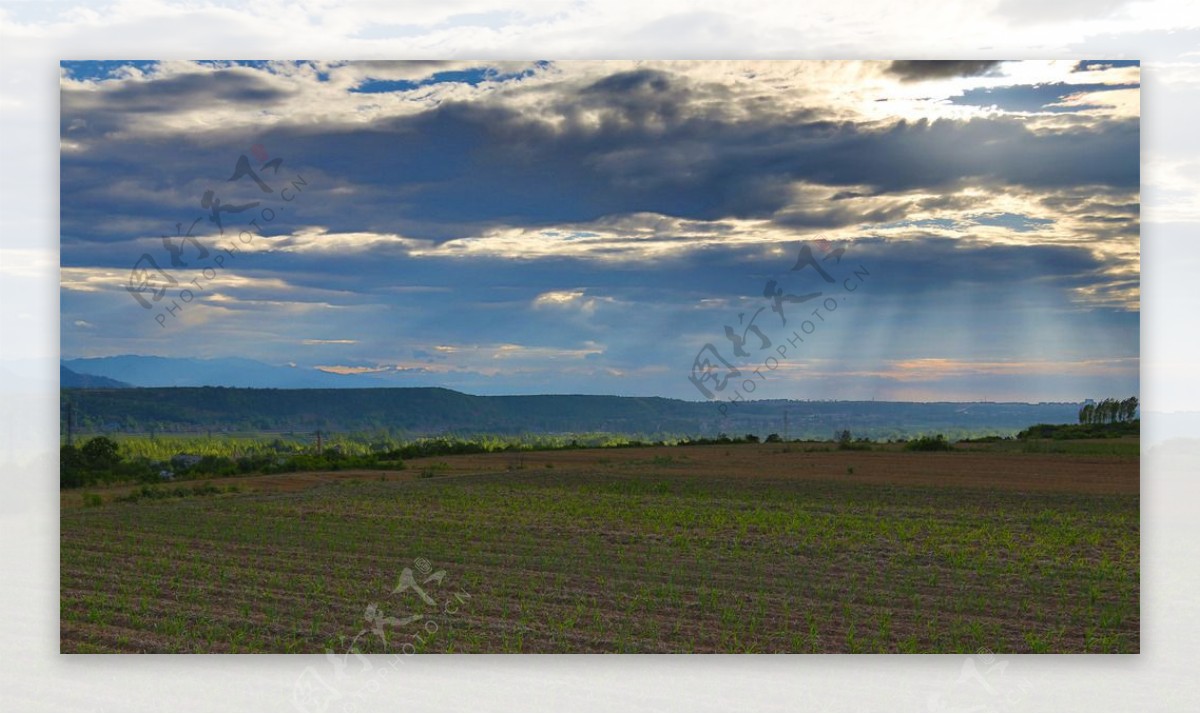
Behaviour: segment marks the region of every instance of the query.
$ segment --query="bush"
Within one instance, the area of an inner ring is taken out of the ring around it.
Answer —
[[[424,439],[411,443],[382,455],[387,460],[408,459],[435,456],[487,453],[488,449],[482,444],[475,442],[469,442],[448,438],[438,438],[434,439]]]
[[[86,468],[92,471],[107,471],[117,466],[120,462],[119,448],[116,442],[103,436],[90,439],[79,451]]]
[[[202,497],[216,495],[226,492],[233,493],[240,490],[235,485],[226,490],[212,484],[197,484],[189,488],[182,486],[178,486],[171,488],[161,488],[144,485],[124,496],[117,496],[113,500],[117,502],[136,503],[142,500],[159,500],[169,498]]]
[[[78,449],[72,445],[62,445],[60,449],[60,489],[75,488],[83,485],[83,461]]]
[[[113,468],[111,472],[115,480],[122,481],[134,481],[142,483],[156,483],[162,480],[159,474],[162,469],[162,465],[145,458],[139,458],[127,461],[123,461]]]
[[[982,444],[998,443],[1009,440],[1011,437],[994,435],[989,435],[987,436],[961,439],[959,443],[984,443]]]
[[[1020,440],[1033,439],[1056,439],[1060,440],[1073,439],[1115,438],[1125,436],[1138,436],[1140,432],[1140,420],[1136,419],[1131,421],[1108,423],[1054,425],[1050,424],[1040,424],[1034,425],[1018,433],[1016,438]]]
[[[845,451],[871,451],[871,442],[865,438],[854,440],[849,430],[842,430],[837,436],[837,449]]]
[[[111,439],[101,436],[90,439],[80,447],[65,445],[60,447],[60,489],[72,488],[125,479],[136,480],[141,478],[147,470],[146,464],[125,462],[121,459],[117,443]]]
[[[953,451],[953,447],[941,433],[933,437],[927,436],[922,436],[911,440],[906,443],[904,447],[906,451]]]

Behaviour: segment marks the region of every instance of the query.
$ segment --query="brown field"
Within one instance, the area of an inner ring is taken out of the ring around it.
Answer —
[[[982,444],[950,453],[915,453],[891,447],[840,452],[821,445],[767,444],[508,453],[416,459],[402,472],[332,472],[221,479],[210,483],[239,492],[117,503],[130,488],[95,491],[103,505],[84,508],[80,492],[64,494],[61,528],[61,647],[64,652],[543,652],[976,652],[1135,652],[1139,651],[1138,464],[1137,456],[1003,452]],[[406,567],[414,580],[394,593]]]

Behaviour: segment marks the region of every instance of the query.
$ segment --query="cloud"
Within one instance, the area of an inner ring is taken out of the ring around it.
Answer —
[[[773,279],[795,294],[831,289],[790,271],[800,241],[823,239],[847,248],[835,272],[861,265],[871,271],[870,289],[854,295],[825,339],[806,345],[815,361],[852,353],[864,361],[842,371],[884,374],[893,362],[935,358],[988,365],[1076,364],[1089,349],[1103,359],[1125,359],[1137,347],[1139,132],[1136,103],[1107,99],[1136,90],[1137,67],[1093,67],[1064,62],[1006,63],[1005,74],[960,66],[939,82],[904,81],[948,70],[863,63],[736,62],[175,63],[70,74],[63,81],[62,315],[96,325],[93,331],[63,330],[64,353],[221,352],[400,384],[441,385],[476,391],[598,391],[695,396],[683,375],[700,345],[726,342],[724,327],[764,306],[764,283]],[[170,266],[164,247],[193,222],[208,258],[187,247],[178,285],[200,278],[205,288],[184,305],[171,340],[125,290],[134,261],[145,253]],[[1063,111],[1031,112],[956,101],[1049,86],[1037,106],[1062,105]],[[260,177],[275,191],[263,192],[247,177],[229,181],[239,155],[264,165],[255,144],[283,163]],[[226,215],[223,235],[200,202],[207,190],[227,204],[260,203],[252,210]],[[221,271],[205,276],[206,259],[228,249]],[[1019,389],[1019,369],[986,374]],[[947,374],[965,385],[985,372],[962,369]],[[764,326],[778,343],[778,316],[767,310]],[[301,178],[291,201],[277,191]],[[170,102],[153,106],[156,85]]]
[[[1101,20],[1111,15],[1117,10],[1128,4],[1129,0],[1064,0],[1054,3],[1046,3],[1039,0],[1002,0],[995,8],[996,13],[1016,23],[1025,24],[1046,24],[1068,20]]]
[[[378,374],[392,371],[392,368],[386,367],[369,367],[357,366],[335,365],[316,365],[314,368],[320,371],[333,374],[346,375],[371,374]]]
[[[993,88],[980,88],[968,90],[961,95],[950,99],[951,103],[998,107],[1007,111],[1024,112],[1077,112],[1100,108],[1107,97],[1106,93],[1135,89],[1140,85],[1131,83],[1111,84],[1098,83],[1092,84],[1070,84],[1062,82],[1034,85],[1015,85]]]
[[[536,297],[533,303],[535,307],[541,307],[546,306],[553,307],[566,306],[581,299],[584,294],[584,290],[571,290],[569,291],[553,291],[540,294]]]
[[[923,358],[888,362],[888,369],[874,374],[899,381],[936,381],[947,378],[980,375],[993,375],[1016,376],[1073,374],[1079,376],[1111,377],[1137,375],[1140,360],[1136,357],[1090,360],[1042,360],[1022,361],[1012,360],[996,361],[935,358]]]
[[[702,220],[761,218],[778,214],[783,225],[823,227],[890,218],[873,207],[856,216],[849,205],[798,210],[794,200],[798,186],[812,185],[879,193],[923,189],[943,191],[968,182],[1026,186],[1102,184],[1136,186],[1138,162],[1123,150],[1101,151],[1102,143],[1136,144],[1136,122],[1099,118],[1046,131],[1017,118],[848,120],[831,118],[830,107],[803,102],[804,90],[782,102],[768,102],[764,87],[729,82],[724,75],[670,65],[597,74],[593,67],[559,63],[538,70],[534,78],[488,92],[467,87],[430,104],[427,99],[391,99],[366,121],[341,113],[348,92],[311,78],[275,75],[267,68],[198,66],[193,73],[153,81],[129,80],[139,87],[184,79],[204,102],[222,85],[243,83],[245,73],[258,73],[261,84],[306,82],[305,91],[276,89],[270,96],[290,102],[276,111],[256,100],[226,105],[254,107],[231,117],[262,116],[249,138],[282,154],[289,171],[310,177],[311,193],[294,215],[314,225],[338,226],[339,235],[366,232],[437,241],[458,238],[498,225],[544,225],[639,212]],[[118,234],[135,224],[168,226],[198,211],[201,195],[225,179],[243,145],[228,146],[223,161],[213,149],[221,130],[190,131],[213,124],[212,109],[182,113],[162,108],[163,127],[91,140],[87,131],[64,128],[80,157],[64,163],[63,184],[79,203],[64,219],[65,236]],[[82,90],[64,84],[64,127],[114,122],[129,115],[118,101],[80,108],[74,93],[96,100],[120,90]],[[198,168],[183,183],[163,169],[181,163]],[[154,137],[167,130],[183,139],[167,146]],[[1037,105],[1081,93],[1065,89]],[[1054,108],[1078,113],[1094,104]],[[154,113],[146,110],[138,118],[152,124]],[[114,173],[128,177],[117,181],[100,179]]]
[[[905,60],[891,62],[886,69],[888,73],[898,76],[902,81],[913,82],[960,77],[975,77],[996,72],[1002,61],[954,60]]]

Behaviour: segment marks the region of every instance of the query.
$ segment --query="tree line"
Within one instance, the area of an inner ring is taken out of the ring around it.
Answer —
[[[1098,402],[1086,404],[1079,410],[1079,424],[1108,424],[1132,421],[1137,418],[1138,404],[1137,396],[1122,400],[1108,398]]]
[[[109,484],[128,483],[149,484],[169,480],[312,471],[335,471],[344,469],[399,470],[406,468],[397,451],[381,454],[346,455],[337,446],[318,453],[272,454],[258,454],[237,457],[179,454],[168,460],[157,460],[139,456],[125,456],[117,442],[107,437],[98,436],[77,447],[70,444],[60,446],[60,489]]]

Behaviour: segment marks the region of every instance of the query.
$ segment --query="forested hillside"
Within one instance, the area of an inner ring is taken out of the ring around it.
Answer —
[[[349,432],[382,430],[409,435],[604,432],[643,435],[705,435],[755,433],[826,439],[842,429],[851,430],[856,437],[886,438],[938,432],[954,435],[1014,433],[1035,423],[1075,422],[1079,404],[848,402],[820,402],[769,400],[728,405],[723,416],[717,404],[659,398],[571,395],[517,396],[474,396],[439,388],[359,389],[253,389],[204,387],[200,388],[63,389],[63,431],[69,400],[77,432],[301,431],[318,429]]]

